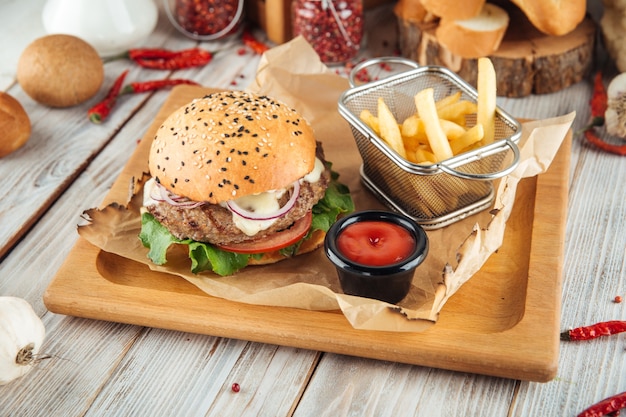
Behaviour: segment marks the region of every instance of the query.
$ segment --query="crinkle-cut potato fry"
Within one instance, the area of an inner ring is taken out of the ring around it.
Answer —
[[[394,116],[382,97],[379,97],[377,105],[378,117],[381,138],[390,145],[392,149],[398,153],[402,157],[406,159],[406,153],[403,142],[399,125]]]
[[[456,155],[460,153],[478,143],[483,139],[484,135],[484,130],[482,124],[477,124],[465,131],[462,135],[457,138],[450,141],[450,145],[453,152]]]
[[[437,162],[450,158],[454,156],[450,147],[447,136],[443,130],[438,116],[434,98],[434,92],[433,88],[426,88],[415,95],[414,99],[417,109],[424,124],[430,146],[435,156]]]
[[[368,109],[363,109],[365,110],[362,110],[359,116],[361,120],[369,126],[376,134],[380,135],[380,131],[378,118],[371,113]]]
[[[483,144],[491,143],[495,138],[496,101],[497,100],[496,81],[496,73],[492,61],[486,57],[480,57],[478,61],[477,90],[478,94],[477,103],[477,123],[483,124],[484,133]]]

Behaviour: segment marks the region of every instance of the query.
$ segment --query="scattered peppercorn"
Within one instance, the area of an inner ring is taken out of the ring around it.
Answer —
[[[618,295],[616,297],[615,295],[614,302],[617,303],[621,303],[622,301],[622,297]]]
[[[294,0],[293,5],[292,27],[294,36],[300,35],[309,42],[324,63],[344,63],[355,57],[359,50],[363,34],[364,21],[363,14],[363,3],[359,1],[324,1]]]
[[[172,12],[178,24],[186,31],[194,35],[207,36],[213,35],[216,36],[222,32],[226,32],[223,36],[230,35],[237,31],[240,23],[238,16],[239,0],[233,0],[209,1],[187,0],[175,0]]]
[[[233,383],[231,387],[232,391],[236,393],[240,392],[240,385],[237,383]]]

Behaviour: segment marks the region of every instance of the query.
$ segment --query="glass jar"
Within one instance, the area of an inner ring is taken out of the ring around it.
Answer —
[[[153,0],[123,0],[114,2],[108,1],[70,0],[47,0],[42,11],[42,23],[48,34],[59,33],[77,36],[92,45],[101,57],[106,58],[115,56],[140,45],[146,40],[156,26],[158,17],[158,9]]]
[[[300,35],[310,43],[319,56],[322,62],[332,64],[344,63],[355,57],[359,50],[363,35],[363,5],[362,0],[292,0],[292,32],[294,36]]]
[[[236,33],[239,29],[243,16],[244,0],[164,0],[165,11],[171,23],[183,34],[193,39],[200,40],[216,40]]]

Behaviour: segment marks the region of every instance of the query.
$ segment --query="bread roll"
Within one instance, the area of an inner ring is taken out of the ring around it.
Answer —
[[[479,14],[471,19],[461,20],[441,19],[440,23],[436,30],[436,36],[440,44],[442,45],[452,53],[461,57],[470,59],[484,56],[488,56],[497,50],[503,38],[509,23],[509,15],[505,10],[493,4],[485,3]]]
[[[398,0],[394,7],[394,14],[403,20],[417,23],[428,22],[438,19],[436,16],[424,8],[421,0]]]
[[[52,107],[70,107],[81,103],[92,97],[99,91],[104,79],[104,68],[101,58],[92,46],[78,37],[60,34],[54,34],[38,38],[26,47],[19,58],[17,69],[17,79],[23,90],[34,100],[41,104]]]
[[[486,0],[465,0],[461,1],[455,0],[421,0],[423,8],[435,15],[444,19],[450,19],[455,20],[468,19],[478,15],[485,4]]]
[[[556,36],[567,34],[576,28],[584,19],[586,12],[586,0],[511,0],[515,5],[519,7],[537,29],[546,34]]]
[[[2,134],[0,137],[0,157],[6,156],[19,148],[26,143],[30,136],[31,132],[31,123],[29,117],[23,107],[15,98],[8,94],[0,92],[0,131]]]

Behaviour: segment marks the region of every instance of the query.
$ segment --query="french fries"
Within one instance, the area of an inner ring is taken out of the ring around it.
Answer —
[[[416,94],[414,98],[418,112],[424,124],[428,140],[433,153],[437,161],[441,161],[452,157],[453,155],[446,135],[441,125],[437,112],[434,96],[434,90],[431,88],[427,88]]]
[[[411,162],[419,164],[433,164],[450,158],[461,153],[491,142],[495,139],[496,104],[496,78],[494,68],[489,58],[479,58],[478,63],[478,80],[477,85],[478,97],[476,102],[462,99],[461,90],[435,100],[433,88],[425,88],[414,96],[416,111],[399,123],[381,96],[377,99],[377,116],[369,110],[363,110],[360,115],[361,120],[365,123],[399,155]],[[474,114],[475,125],[468,126],[467,117]]]
[[[377,108],[378,112],[378,119],[381,138],[389,144],[395,152],[396,151],[401,156],[406,159],[406,153],[399,126],[393,114],[384,101],[381,96],[378,100],[378,104]]]
[[[485,57],[480,57],[478,61],[477,92],[478,90],[477,111],[477,123],[482,124],[484,131],[483,144],[494,142],[495,134],[496,90],[496,74],[491,60]]]

